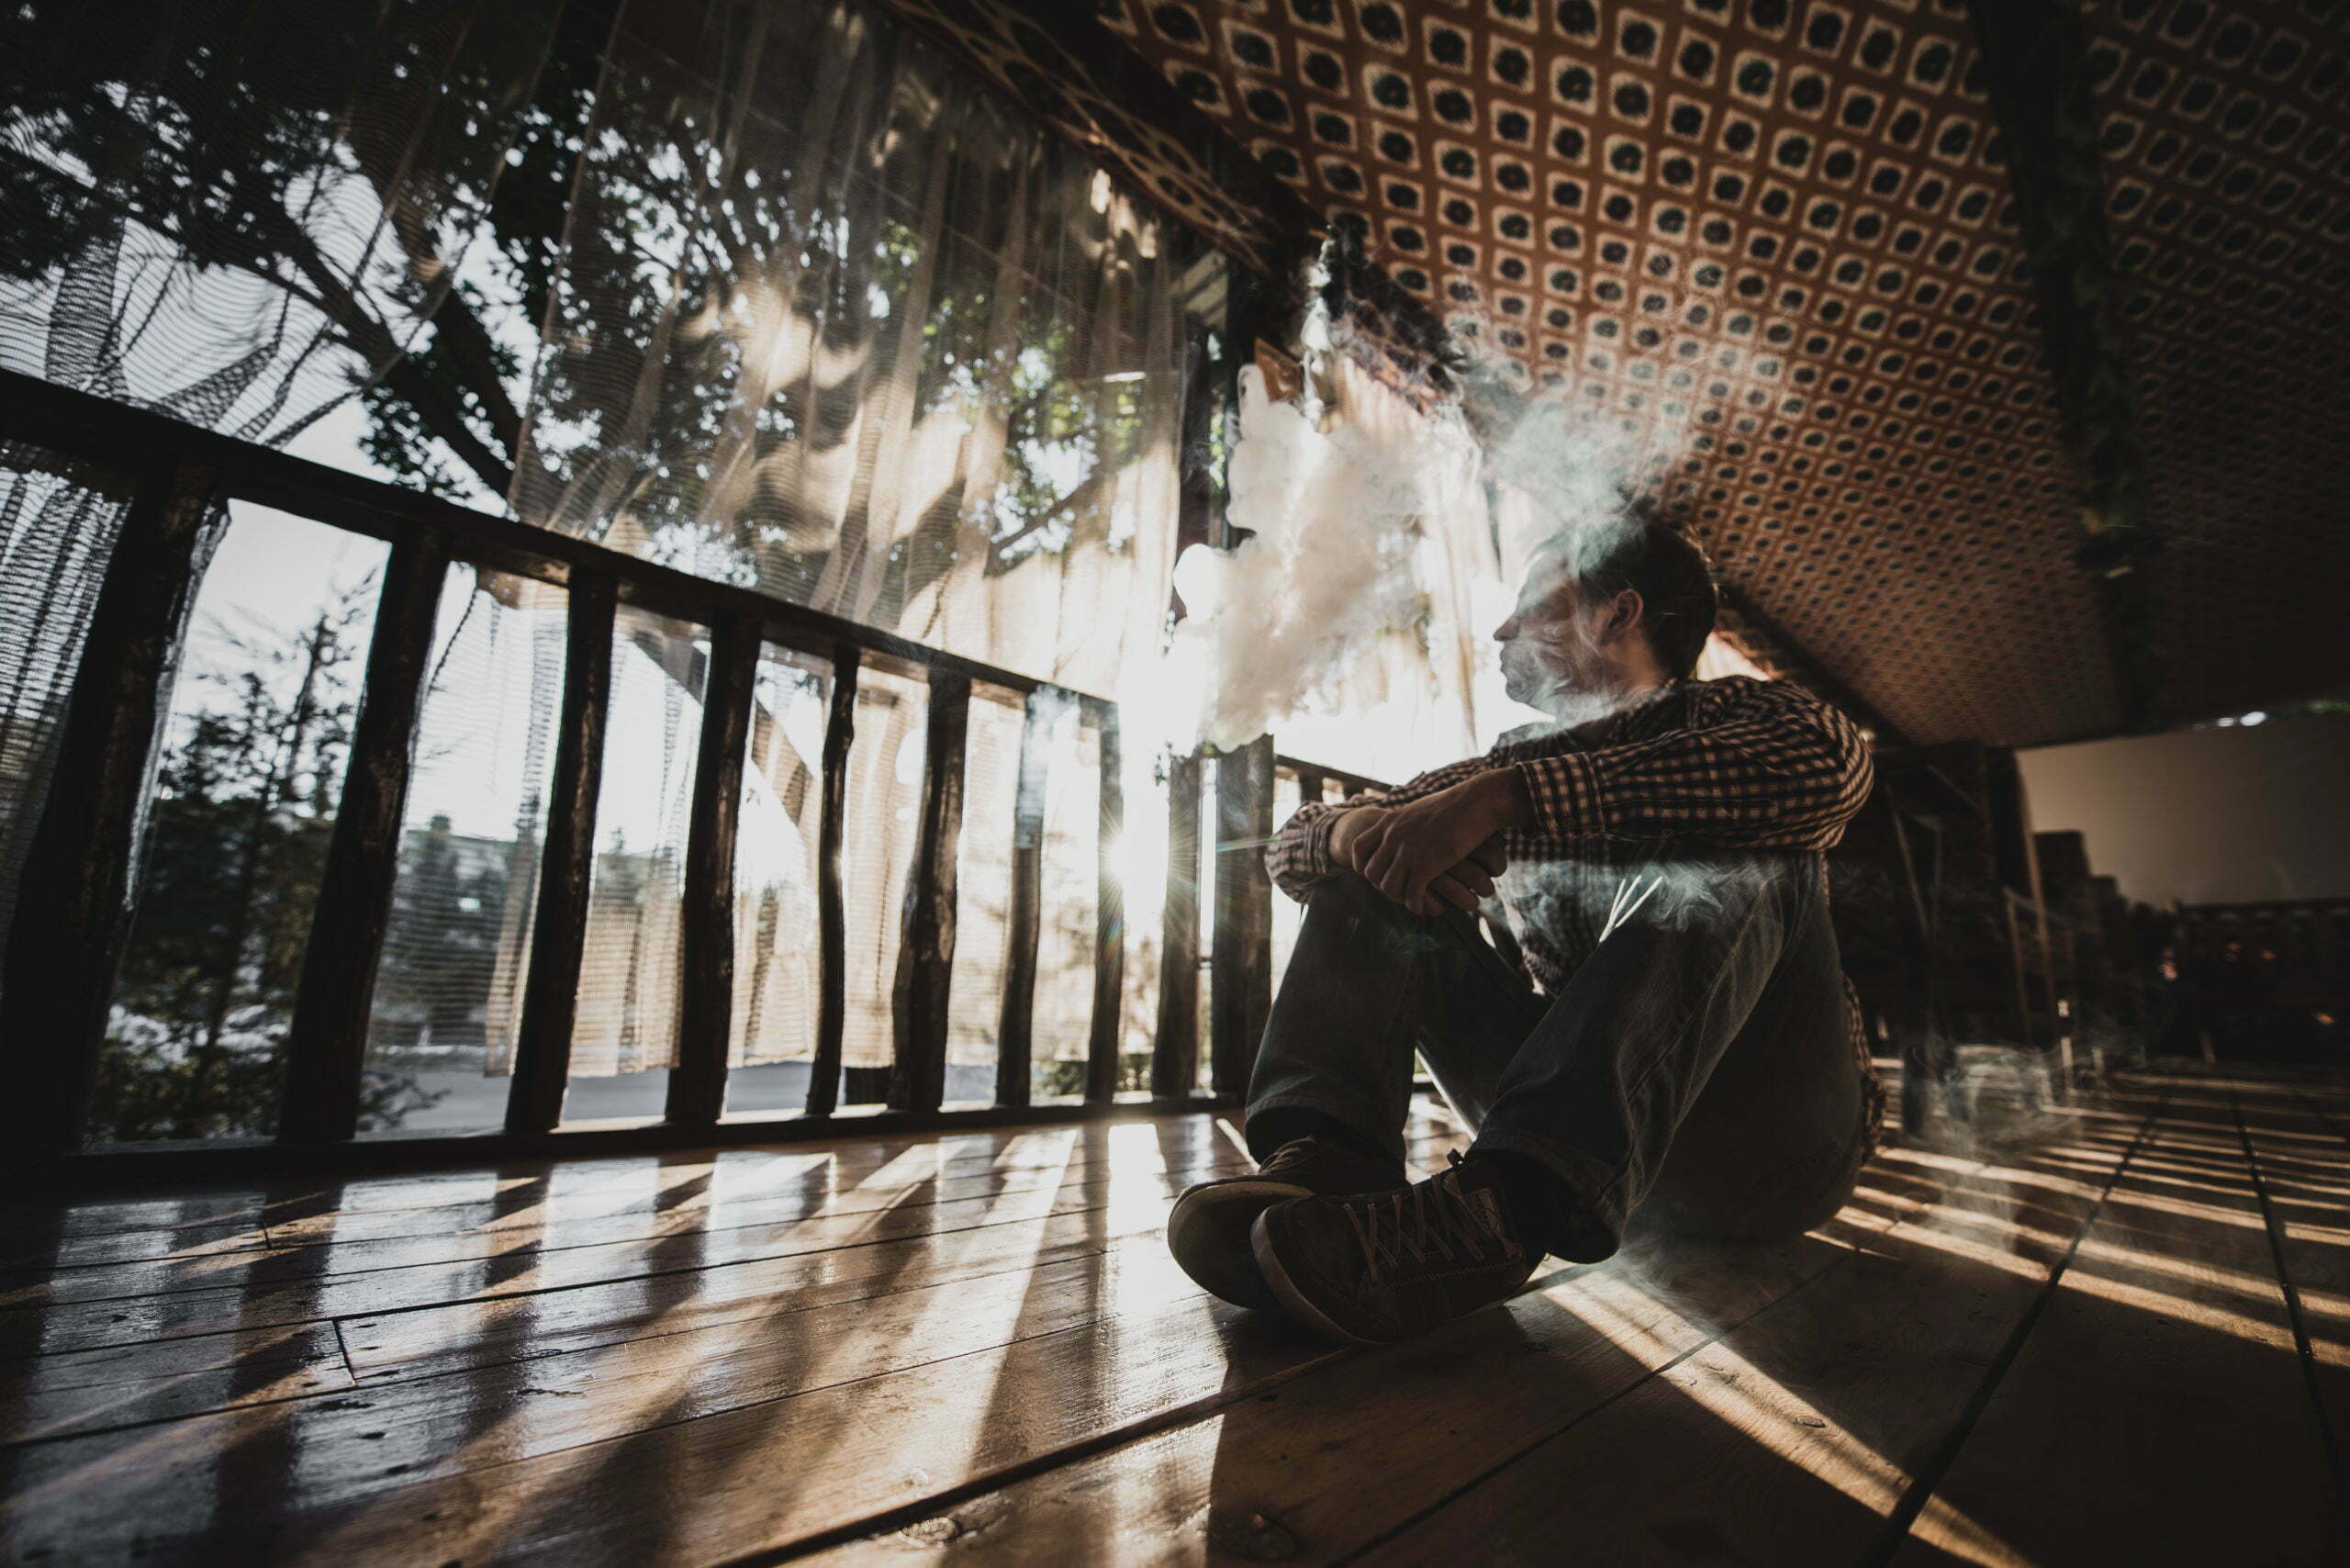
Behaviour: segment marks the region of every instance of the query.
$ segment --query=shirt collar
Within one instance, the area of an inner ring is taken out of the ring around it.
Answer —
[[[1596,719],[1568,727],[1547,720],[1515,727],[1501,736],[1491,753],[1498,759],[1505,754],[1542,755],[1582,749],[1606,741],[1617,729],[1651,711],[1687,689],[1689,682],[1673,678],[1648,690],[1628,704]]]

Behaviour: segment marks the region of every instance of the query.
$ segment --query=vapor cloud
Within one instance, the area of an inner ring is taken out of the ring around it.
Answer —
[[[1175,583],[1192,614],[1177,628],[1175,656],[1203,694],[1193,726],[1199,738],[1222,749],[1244,744],[1308,707],[1386,636],[1416,636],[1427,613],[1430,577],[1423,560],[1424,521],[1481,504],[1478,448],[1458,419],[1434,425],[1424,441],[1397,443],[1347,421],[1321,431],[1307,409],[1269,398],[1254,366],[1243,370],[1239,437],[1231,459],[1228,520],[1255,534],[1229,554],[1195,546],[1177,564]]]

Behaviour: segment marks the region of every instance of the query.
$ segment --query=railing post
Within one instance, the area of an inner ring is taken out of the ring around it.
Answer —
[[[603,756],[616,604],[616,585],[610,577],[576,576],[569,587],[565,679],[559,723],[556,756],[506,1125],[509,1134],[533,1134],[550,1131],[559,1123],[565,1092],[592,880],[596,819]]]
[[[923,782],[916,855],[903,908],[893,1010],[895,1043],[887,1103],[894,1110],[927,1112],[937,1109],[943,1099],[951,972],[957,930],[957,859],[963,807],[964,767],[971,685],[968,676],[934,668],[929,673]]]
[[[1085,1095],[1088,1103],[1106,1103],[1115,1098],[1118,1081],[1123,1028],[1125,959],[1125,890],[1118,853],[1123,829],[1122,754],[1118,710],[1109,702],[1090,703],[1097,733],[1099,790],[1097,839],[1097,904],[1094,975]]]
[[[302,967],[292,1022],[277,1137],[284,1141],[338,1141],[355,1137],[373,999],[393,897],[417,728],[450,554],[441,535],[411,533],[394,544],[389,554],[342,790]]]
[[[136,879],[132,864],[152,799],[171,684],[201,577],[220,534],[213,478],[206,471],[163,460],[140,475],[106,567],[73,681],[40,823],[30,842],[18,885],[44,901],[38,910],[19,906],[10,929],[0,1002],[0,1033],[12,1070],[8,1094],[0,1098],[0,1146],[11,1160],[68,1154],[81,1144],[118,967],[132,919]]]
[[[1163,909],[1159,1003],[1151,1071],[1151,1093],[1159,1098],[1189,1097],[1196,1092],[1198,1064],[1199,905],[1201,770],[1199,755],[1194,752],[1171,758],[1169,775],[1169,824],[1166,888]]]
[[[1271,831],[1273,755],[1271,738],[1268,735],[1219,757],[1217,770],[1215,917],[1213,947],[1211,1068],[1214,1093],[1236,1099],[1244,1096],[1270,1002],[1270,883],[1264,859],[1264,845]]]
[[[822,764],[817,881],[820,951],[818,1033],[806,1105],[810,1116],[831,1115],[838,1104],[845,1022],[845,912],[842,873],[847,768],[853,742],[861,653],[854,644],[840,644],[833,651],[831,692]]]
[[[740,800],[760,642],[756,630],[739,616],[726,615],[713,626],[689,823],[683,890],[677,1060],[668,1078],[666,1116],[671,1122],[708,1125],[717,1122],[724,1106],[734,978],[733,882]]]
[[[1069,703],[1067,694],[1055,688],[1038,688],[1025,700],[1018,768],[1013,839],[1009,872],[1006,961],[1000,1008],[996,1102],[1004,1106],[1026,1106],[1032,1101],[1033,1013],[1040,935],[1042,855],[1054,734]]]

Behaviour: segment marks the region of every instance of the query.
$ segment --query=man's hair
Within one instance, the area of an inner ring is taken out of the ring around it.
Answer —
[[[1643,606],[1642,622],[1653,651],[1673,678],[1689,678],[1717,622],[1719,599],[1709,559],[1693,536],[1659,518],[1644,500],[1628,501],[1617,522],[1587,532],[1572,555],[1578,586],[1586,604],[1608,600],[1628,588],[1639,594]]]

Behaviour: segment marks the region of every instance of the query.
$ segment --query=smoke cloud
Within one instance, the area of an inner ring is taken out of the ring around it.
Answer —
[[[1223,749],[1238,746],[1311,707],[1386,636],[1419,636],[1432,588],[1427,519],[1455,520],[1465,507],[1483,512],[1478,448],[1457,413],[1432,421],[1422,441],[1397,442],[1363,425],[1341,420],[1324,431],[1313,409],[1270,399],[1254,365],[1243,369],[1238,441],[1231,456],[1228,520],[1255,534],[1230,554],[1195,546],[1177,564],[1176,585],[1192,614],[1176,629],[1174,657],[1201,702],[1191,726],[1199,739]]]
[[[1505,617],[1527,564],[1546,549],[1577,570],[1631,522],[1626,505],[1638,485],[1683,445],[1684,432],[1655,422],[1574,409],[1556,398],[1520,402],[1491,360],[1472,350],[1464,380],[1478,437],[1460,406],[1445,405],[1403,431],[1376,420],[1326,419],[1310,380],[1301,403],[1271,400],[1253,365],[1243,370],[1238,439],[1231,459],[1228,520],[1254,534],[1231,554],[1193,546],[1177,566],[1176,583],[1191,614],[1177,629],[1163,691],[1176,702],[1167,726],[1173,737],[1230,748],[1300,716],[1330,711],[1329,696],[1385,638],[1424,639],[1432,594],[1457,593],[1478,634]],[[1536,704],[1561,722],[1582,722],[1614,711],[1620,693],[1546,689]],[[1446,533],[1475,540],[1485,567],[1461,582],[1444,564]],[[1304,324],[1308,364],[1326,364],[1344,352],[1318,310]],[[1479,706],[1495,706],[1499,690],[1478,690]]]

